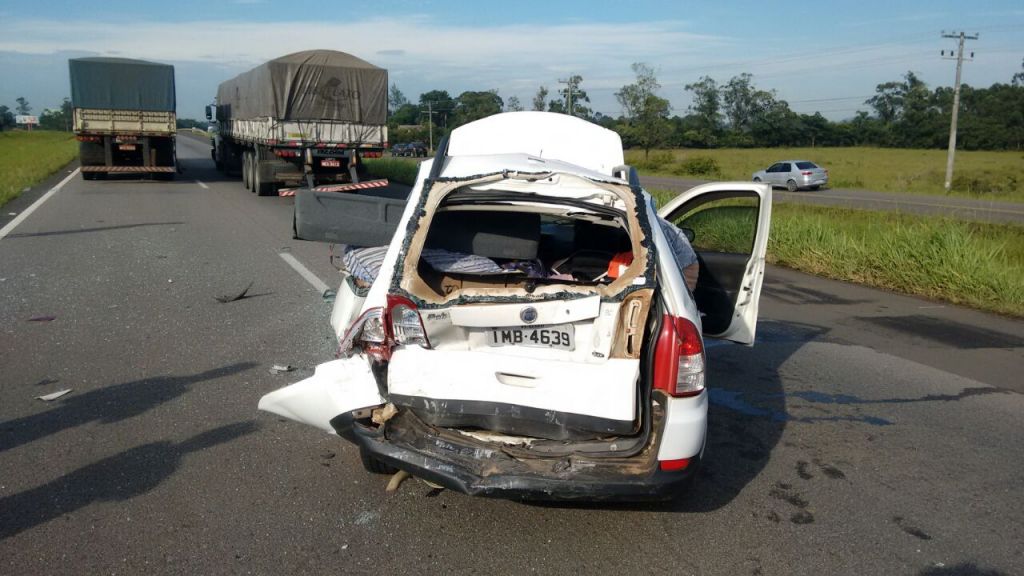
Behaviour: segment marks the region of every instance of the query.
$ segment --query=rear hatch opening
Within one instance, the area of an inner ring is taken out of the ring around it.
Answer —
[[[563,174],[518,178],[500,175],[467,182],[435,181],[409,226],[390,287],[386,317],[397,343],[388,356],[386,381],[389,400],[427,426],[455,433],[466,443],[536,454],[559,450],[615,453],[645,445],[649,439],[650,395],[649,362],[641,362],[650,326],[655,284],[653,256],[642,193],[623,184],[599,182]]]

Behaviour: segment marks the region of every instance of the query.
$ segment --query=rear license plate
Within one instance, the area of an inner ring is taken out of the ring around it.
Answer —
[[[136,145],[132,144],[121,144],[118,148],[123,151],[135,151],[136,149]]]
[[[570,324],[533,327],[520,327],[494,328],[489,331],[488,342],[489,346],[521,346],[562,349],[570,351],[574,350],[574,326]]]
[[[337,168],[341,166],[341,163],[339,159],[329,158],[322,158],[321,161],[321,166],[326,167]]]

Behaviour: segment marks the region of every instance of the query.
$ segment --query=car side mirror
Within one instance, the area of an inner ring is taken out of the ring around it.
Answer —
[[[206,119],[208,120],[212,120],[213,118],[212,110],[212,106],[208,105],[205,108]]]
[[[684,235],[691,244],[695,241],[695,233],[693,229],[687,227],[683,227],[680,229]]]

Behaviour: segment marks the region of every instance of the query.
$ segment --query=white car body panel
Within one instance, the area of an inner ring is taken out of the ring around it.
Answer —
[[[525,324],[519,316],[524,307],[522,303],[453,306],[450,310],[452,324],[465,327],[492,327],[521,326]],[[601,308],[600,296],[595,295],[575,300],[540,302],[529,305],[537,311],[537,319],[530,324],[543,325],[565,324],[597,317]]]
[[[685,458],[693,458],[703,452],[706,436],[708,404],[709,404],[707,391],[697,396],[685,398],[668,398],[665,402],[665,424],[662,434],[662,439],[657,456],[657,460],[673,460]]]
[[[378,391],[376,383],[365,358],[357,357],[336,360],[316,366],[313,376],[265,395],[259,400],[258,409],[279,415],[335,434],[329,422],[337,415],[368,407],[377,406],[384,403]]]
[[[659,214],[666,218],[685,210],[687,204],[703,195],[720,192],[749,192],[758,195],[760,209],[753,247],[743,278],[740,299],[737,301],[731,325],[722,333],[708,335],[713,337],[749,345],[753,344],[755,338],[760,294],[763,282],[767,245],[770,228],[772,193],[771,186],[763,183],[729,182],[700,185],[682,193],[659,210]]]
[[[617,133],[581,119],[563,114],[524,111],[494,115],[462,126],[452,131],[449,140],[448,154],[453,157],[472,156],[488,156],[512,153],[529,155],[539,159],[554,159],[606,175],[612,175],[613,169],[624,164],[624,157],[621,139]]]
[[[581,365],[577,363],[502,354],[496,350],[471,351],[426,350],[416,346],[395,350],[388,367],[388,393],[410,396],[418,396],[441,400],[468,400],[500,403],[627,421],[634,420],[636,407],[635,383],[639,375],[639,362],[626,359],[609,359],[597,365]]]

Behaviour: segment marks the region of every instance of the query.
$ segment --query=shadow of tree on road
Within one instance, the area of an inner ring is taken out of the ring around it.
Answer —
[[[154,442],[133,448],[79,469],[39,487],[0,499],[0,509],[3,513],[0,523],[0,541],[65,514],[71,513],[95,502],[127,500],[148,492],[170,477],[181,465],[184,457],[191,453],[232,441],[256,430],[256,424],[250,421],[223,426],[197,435],[179,443],[167,441]]]
[[[44,412],[0,423],[0,452],[11,449],[61,431],[94,421],[112,423],[136,416],[184,394],[194,384],[236,374],[257,366],[255,362],[242,362],[187,376],[165,376],[133,381],[100,388],[62,399],[57,407]]]

